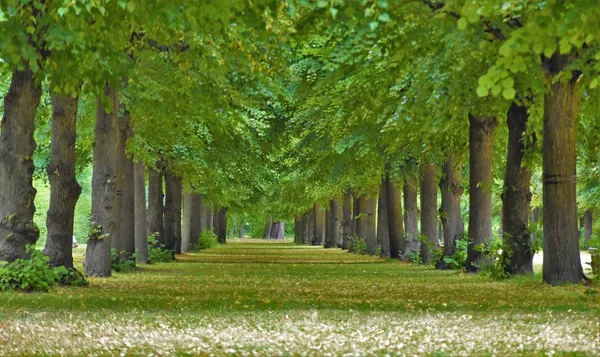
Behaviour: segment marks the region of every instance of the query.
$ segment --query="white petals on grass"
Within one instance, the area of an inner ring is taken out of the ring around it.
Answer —
[[[576,352],[594,354],[600,351],[599,327],[597,318],[583,313],[547,313],[512,315],[464,315],[453,313],[373,313],[333,311],[315,312],[257,312],[208,316],[182,316],[175,318],[166,315],[142,316],[110,316],[103,321],[70,315],[62,317],[30,316],[26,319],[0,322],[0,356],[35,355],[73,356],[78,355],[128,355],[162,356],[171,355],[238,356],[274,356],[291,355],[314,356],[386,356],[442,354],[457,356],[488,355],[497,356],[541,353],[550,356],[557,352]]]

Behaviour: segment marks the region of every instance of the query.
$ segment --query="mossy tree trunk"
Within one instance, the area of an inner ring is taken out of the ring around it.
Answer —
[[[447,265],[444,261],[444,257],[453,255],[455,251],[456,241],[463,238],[464,232],[464,223],[462,217],[460,204],[462,195],[464,191],[462,184],[461,164],[455,155],[450,155],[447,159],[443,166],[443,176],[440,182],[440,188],[442,199],[441,207],[439,211],[444,233],[444,249],[442,258],[435,266],[439,269],[448,269]]]
[[[576,182],[576,139],[579,104],[578,75],[574,73],[569,80],[564,79],[553,83],[544,98],[543,185],[543,230],[544,234],[543,243],[544,250],[543,281],[552,284],[579,283],[585,279],[580,258],[577,221]],[[549,77],[553,77],[560,73],[573,60],[568,57],[557,53],[550,59],[543,62]]]
[[[110,101],[110,112],[105,111],[102,98],[98,98],[98,110],[95,128],[92,187],[92,204],[91,217],[92,225],[87,245],[84,267],[87,274],[96,277],[107,277],[111,275],[111,257],[110,252],[112,239],[119,234],[120,204],[118,197],[118,182],[120,174],[119,150],[121,146],[120,141],[122,140],[119,129],[118,102],[118,95],[114,89],[107,85],[104,92],[105,97]]]
[[[469,225],[468,235],[470,243],[467,250],[466,270],[470,272],[477,272],[490,264],[480,247],[488,247],[491,243],[493,237],[492,222],[492,181],[493,177],[492,170],[494,135],[498,122],[494,117],[485,118],[469,114],[470,130],[469,138],[470,146]]]
[[[513,275],[532,274],[534,269],[532,264],[534,252],[528,226],[532,194],[530,189],[532,176],[531,171],[523,162],[526,146],[524,137],[529,116],[526,107],[513,102],[507,114],[507,122],[509,131],[507,156],[504,183],[504,191],[502,195],[503,205],[502,210],[503,236],[504,244],[508,247],[507,251],[503,252],[506,272]]]
[[[35,118],[42,91],[33,74],[30,70],[26,70],[13,72],[9,90],[4,99],[4,111],[1,124],[0,137],[0,260],[10,261],[26,257],[26,246],[35,243],[39,236],[39,230],[33,222],[33,218],[35,211],[34,200],[36,193],[32,180],[34,169],[33,156],[36,146],[34,139]]]
[[[421,178],[420,182],[421,196],[421,231],[423,238],[420,248],[420,256],[424,264],[429,264],[433,263],[434,255],[434,251],[438,249],[438,230],[437,207],[437,169],[436,165],[429,163],[424,163],[421,168]]]
[[[77,181],[75,168],[76,158],[76,126],[78,102],[78,98],[51,93],[52,109],[52,138],[50,162],[47,168],[47,172],[50,183],[50,204],[46,219],[47,231],[47,238],[43,253],[49,257],[49,263],[51,267],[63,266],[73,269],[72,242],[75,207],[81,192],[81,187]]]

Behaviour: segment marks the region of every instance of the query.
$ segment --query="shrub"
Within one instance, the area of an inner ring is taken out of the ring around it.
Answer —
[[[134,253],[129,258],[124,250],[119,253],[118,254],[114,248],[111,251],[111,270],[118,272],[130,272],[134,270],[136,266],[135,262],[136,254]]]
[[[456,241],[456,246],[453,254],[449,256],[445,256],[443,259],[449,269],[461,269],[465,267],[467,256],[467,248],[469,243],[467,239],[461,239]]]
[[[191,250],[194,251],[198,251],[211,248],[217,245],[218,244],[218,240],[216,235],[211,231],[207,230],[205,230],[205,231],[201,233],[198,243],[193,246]]]
[[[158,243],[157,238],[159,233],[154,233],[148,237],[148,263],[153,264],[163,262],[167,262],[172,261],[174,256],[174,252],[168,249],[163,245]]]
[[[487,275],[494,280],[503,280],[509,278],[509,274],[504,271],[510,261],[510,257],[513,256],[509,246],[505,244],[502,239],[494,239],[489,247],[477,247],[477,249],[483,252],[485,261],[489,261],[490,263],[483,267],[483,273]]]
[[[412,250],[408,257],[409,262],[416,264],[423,264],[423,260],[421,256],[419,251]]]
[[[0,268],[0,290],[40,291],[45,292],[50,291],[53,286],[66,274],[68,274],[68,270],[64,267],[51,268],[49,265],[49,258],[39,251],[35,249],[35,245],[27,245],[26,250],[30,259],[17,259]]]
[[[349,252],[361,255],[365,255],[367,251],[367,245],[365,240],[357,236],[350,236],[349,239],[349,243],[348,248],[349,246]]]

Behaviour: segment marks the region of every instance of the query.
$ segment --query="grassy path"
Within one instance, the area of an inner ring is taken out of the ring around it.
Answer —
[[[237,242],[199,253],[178,256],[178,262],[143,267],[132,273],[118,274],[108,279],[92,279],[89,288],[59,288],[48,294],[0,293],[0,356],[27,355],[141,355],[165,356],[312,355],[316,356],[455,355],[535,355],[596,356],[600,350],[598,297],[587,294],[582,286],[552,287],[540,284],[540,276],[495,283],[482,276],[467,275],[459,272],[441,272],[428,268],[374,258],[357,256],[336,250],[295,246],[290,243],[261,243]],[[76,252],[80,263],[83,251],[79,248]]]

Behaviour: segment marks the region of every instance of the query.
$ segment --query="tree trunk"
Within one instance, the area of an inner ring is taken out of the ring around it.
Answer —
[[[348,248],[350,237],[352,233],[352,195],[350,191],[349,191],[344,194],[343,202],[342,215],[342,249],[347,250]]]
[[[186,253],[189,252],[190,244],[191,227],[193,199],[193,194],[185,192],[183,196],[183,221],[182,225],[181,248],[182,252]]]
[[[189,241],[190,246],[198,245],[200,235],[203,231],[204,217],[202,197],[200,194],[194,193],[192,197],[191,218],[189,236],[190,234]]]
[[[285,238],[285,222],[283,221],[279,222],[278,221],[277,230],[275,235],[275,239],[282,240]]]
[[[444,233],[444,251],[441,260],[436,264],[436,268],[441,269],[448,269],[447,265],[443,259],[446,256],[450,256],[454,254],[456,241],[463,238],[464,232],[464,223],[462,217],[460,203],[464,189],[462,185],[461,164],[454,155],[450,155],[445,163],[443,167],[443,176],[440,182],[440,189],[442,197],[442,201],[440,211],[440,217],[442,222]]]
[[[543,179],[543,201],[544,249],[543,280],[550,284],[580,283],[585,277],[582,270],[577,233],[576,172],[576,134],[579,104],[579,96],[577,86],[578,75],[574,74],[572,79],[553,83],[549,92],[545,95],[544,106]],[[558,74],[571,60],[556,53],[547,63],[551,75]]]
[[[421,196],[421,233],[423,237],[423,241],[420,248],[420,256],[424,264],[429,264],[433,263],[434,256],[433,252],[438,249],[438,231],[437,208],[437,169],[436,165],[428,163],[424,163],[421,169],[421,178],[420,182]]]
[[[391,256],[390,249],[391,251],[390,242],[390,229],[388,221],[389,217],[388,206],[388,197],[389,195],[387,191],[387,175],[382,178],[378,202],[377,229],[377,239],[381,247],[381,256],[383,257],[390,258]]]
[[[46,219],[47,231],[47,239],[43,253],[50,258],[49,263],[51,267],[63,266],[73,269],[73,256],[72,258],[74,212],[77,201],[81,192],[81,187],[76,179],[75,167],[76,157],[76,126],[78,99],[52,93],[51,97],[52,105],[52,142],[50,162],[47,168],[51,191],[50,196],[50,204]]]
[[[535,207],[531,212],[530,221],[537,226],[537,230],[533,233],[531,235],[531,244],[534,248],[537,244],[538,236],[539,236],[542,229],[543,228],[539,226],[539,222],[541,213],[541,208],[539,207]]]
[[[377,243],[376,221],[377,197],[368,197],[362,194],[358,199],[358,212],[360,217],[357,221],[357,230],[358,236],[366,241],[367,247],[367,253],[372,255],[375,251]]]
[[[135,249],[137,257],[137,262],[140,264],[148,264],[148,250],[147,227],[146,202],[145,173],[145,169],[142,162],[136,162],[134,165],[134,177],[135,223]]]
[[[158,233],[156,240],[165,245],[164,223],[164,219],[163,215],[165,210],[163,200],[164,200],[163,189],[163,170],[159,168],[158,171],[149,167],[148,190],[148,224],[147,235],[149,236]]]
[[[182,206],[183,190],[182,179],[176,176],[175,187],[176,191],[174,196],[175,218],[175,235],[176,239],[175,244],[175,254],[181,254],[182,234]]]
[[[359,207],[358,196],[356,196],[353,192],[352,195],[352,206],[353,204],[352,210],[351,231],[351,236],[355,236],[354,237],[358,236],[358,229],[357,224],[359,224],[358,221]]]
[[[302,218],[295,217],[294,220],[294,242],[295,244],[299,244],[301,243],[302,235],[302,227],[303,221],[302,223]]]
[[[534,252],[528,227],[531,200],[532,194],[530,190],[532,171],[522,163],[526,149],[523,137],[527,129],[528,115],[527,108],[513,102],[508,112],[507,121],[509,131],[508,144],[504,184],[502,215],[502,227],[504,244],[508,247],[507,252],[503,252],[505,264],[505,271],[509,274],[516,275],[533,273],[532,263]]]
[[[386,191],[387,195],[386,199],[387,207],[387,215],[390,249],[390,257],[396,259],[400,259],[406,248],[406,241],[404,238],[404,228],[402,200],[401,190],[392,181],[388,175],[386,175]]]
[[[214,231],[214,227],[213,210],[209,205],[204,204],[205,212],[205,216],[206,222],[204,230],[213,232]]]
[[[120,206],[119,222],[118,224],[119,228],[118,233],[113,238],[111,245],[116,251],[122,259],[130,259],[135,251],[134,202],[134,194],[133,161],[126,155],[126,142],[133,135],[130,125],[130,114],[125,110],[123,115],[120,116],[119,124],[120,138],[118,153],[118,159],[120,167],[119,178],[117,181],[117,196]]]
[[[326,226],[325,210],[322,210],[318,204],[315,204],[314,209],[314,238],[312,242],[312,246],[322,245],[324,244],[325,236],[325,224]]]
[[[584,213],[583,219],[584,227],[584,248],[587,248],[592,235],[593,215],[592,211],[587,209]]]
[[[327,238],[326,248],[337,248],[339,240],[339,227],[340,225],[339,208],[340,205],[338,200],[330,200],[329,217],[329,226],[330,224],[329,234]]]
[[[313,208],[307,215],[306,236],[307,237],[306,244],[311,245],[312,245],[316,238],[315,237],[315,215],[314,206]]]
[[[405,183],[403,188],[404,198],[405,219],[406,237],[405,249],[403,251],[403,258],[407,259],[412,251],[419,251],[419,243],[418,239],[419,235],[418,229],[419,215],[417,205],[418,198],[417,195],[417,185],[418,183],[408,179]]]
[[[469,238],[468,252],[465,269],[469,272],[476,272],[490,264],[479,247],[488,248],[493,238],[492,221],[492,182],[493,178],[492,167],[494,136],[495,129],[498,123],[496,118],[482,118],[469,114],[470,128],[470,162],[469,219],[469,228],[468,232]]]
[[[269,217],[266,222],[265,227],[265,232],[263,238],[264,239],[270,239],[272,234],[272,225],[273,227],[272,219]]]
[[[328,241],[330,238],[332,225],[331,224],[331,217],[329,208],[328,208],[326,209],[325,210],[325,232],[323,244],[324,247],[327,247],[328,243]]]
[[[180,184],[180,179],[179,179],[167,171],[165,176],[166,188],[166,192],[164,216],[164,237],[165,235],[164,244],[166,249],[171,250],[175,253],[176,251],[177,241],[179,240],[181,215],[181,191],[179,190]]]
[[[94,137],[94,149],[92,187],[92,202],[91,217],[92,225],[88,239],[84,269],[89,276],[100,277],[106,277],[111,276],[111,241],[119,232],[120,209],[117,184],[120,173],[119,151],[121,138],[119,129],[118,98],[116,91],[107,85],[104,93],[111,105],[111,112],[105,112],[101,97],[97,100],[98,109]]]
[[[32,177],[34,170],[33,156],[36,146],[34,139],[35,118],[42,92],[31,71],[27,70],[13,72],[10,88],[4,100],[4,113],[2,118],[0,134],[0,260],[10,261],[26,257],[26,245],[35,244],[39,236],[39,231],[33,221],[35,211],[34,200],[36,193],[32,183]]]
[[[218,236],[219,228],[219,212],[218,208],[214,207],[212,211],[212,225],[213,233],[217,236]]]
[[[218,231],[217,235],[218,241],[219,243],[224,244],[226,243],[227,233],[227,208],[221,208],[218,212]]]

